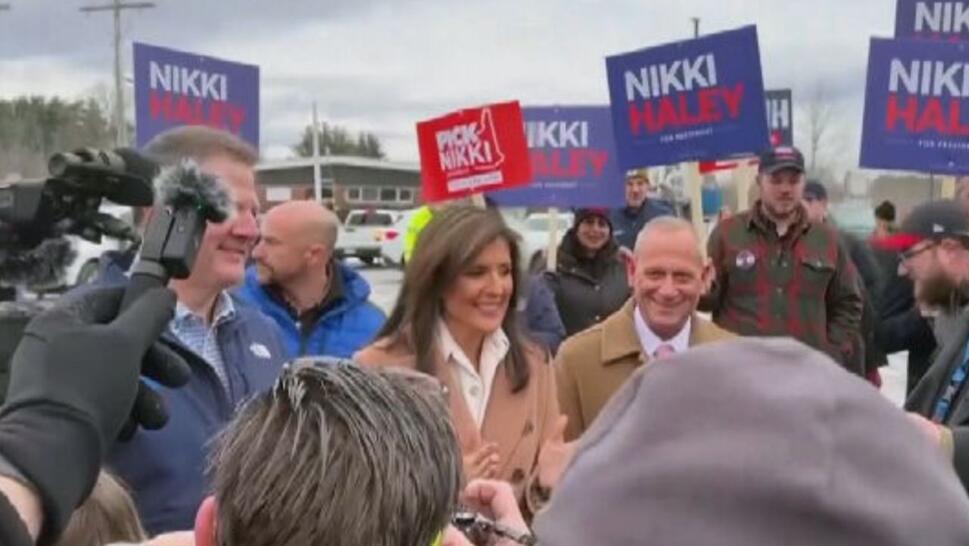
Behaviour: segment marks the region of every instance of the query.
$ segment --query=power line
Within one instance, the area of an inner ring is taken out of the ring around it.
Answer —
[[[155,7],[155,2],[122,2],[122,0],[114,0],[109,4],[85,6],[79,8],[81,12],[89,13],[107,11],[112,11],[114,18],[114,68],[115,90],[115,120],[117,135],[117,145],[122,146],[127,145],[126,126],[124,115],[124,103],[122,87],[121,54],[121,11],[129,9],[146,9]]]

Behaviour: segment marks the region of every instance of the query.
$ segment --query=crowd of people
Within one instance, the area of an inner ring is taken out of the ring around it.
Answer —
[[[223,223],[207,225],[191,275],[149,292],[122,311],[128,264],[108,254],[94,283],[74,290],[29,325],[13,359],[9,394],[0,412],[0,544],[253,546],[326,544],[415,546],[640,544],[969,545],[969,308],[969,209],[959,200],[918,205],[897,228],[892,204],[877,206],[878,229],[865,241],[843,232],[828,213],[826,188],[805,178],[804,158],[794,147],[775,147],[760,156],[757,200],[749,210],[723,216],[707,239],[651,194],[646,172],[628,173],[625,208],[581,208],[559,246],[556,267],[531,274],[519,255],[518,236],[495,209],[465,204],[428,208],[410,242],[399,295],[388,317],[370,302],[366,279],[334,257],[338,218],[314,201],[287,201],[260,215],[253,149],[232,135],[205,127],[182,127],[157,136],[144,151],[164,166],[191,159],[233,193],[234,214]],[[909,350],[910,396],[902,410],[877,391],[886,354]]]

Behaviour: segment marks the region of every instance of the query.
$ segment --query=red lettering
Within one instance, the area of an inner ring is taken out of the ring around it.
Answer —
[[[743,83],[738,83],[733,90],[726,87],[720,89],[730,117],[735,119],[739,118],[740,114],[741,106],[745,89]]]
[[[652,132],[661,131],[669,125],[678,125],[679,123],[676,110],[672,100],[670,97],[664,97],[660,100],[659,107],[659,111],[656,131],[650,131]]]
[[[227,129],[236,134],[240,134],[246,115],[244,108],[222,101],[206,101],[185,96],[176,96],[171,93],[159,93],[152,90],[149,95],[149,111],[152,119],[162,119],[166,122],[190,125],[204,125],[216,128]]]
[[[916,97],[907,97],[905,104],[904,109],[899,109],[899,101],[897,95],[891,94],[888,98],[887,112],[886,117],[886,129],[890,131],[896,130],[896,125],[900,120],[904,122],[906,131],[911,132],[915,131],[915,125],[918,108]]]
[[[733,88],[725,87],[707,88],[697,91],[694,105],[691,94],[685,93],[673,97],[669,96],[643,102],[640,109],[635,104],[629,103],[629,115],[631,134],[636,135],[645,130],[650,133],[660,132],[671,127],[675,128],[721,122],[726,117],[736,119],[740,117],[745,89],[744,84],[740,83]]]
[[[934,129],[943,135],[948,132],[945,123],[942,108],[942,104],[940,98],[931,98],[926,101],[924,109],[918,120],[915,130],[917,132],[923,132],[929,129]]]
[[[657,130],[651,101],[644,101],[641,113],[633,102],[629,104],[629,110],[630,130],[633,135],[637,135],[643,131],[643,127],[645,124],[645,130],[651,133]]]
[[[570,153],[568,165],[564,164],[563,155],[563,150],[553,150],[549,152],[551,163],[551,169],[549,174],[553,177],[558,178],[562,178],[572,176],[576,176],[575,172],[576,166]]]
[[[951,134],[961,136],[969,136],[969,125],[963,125],[961,117],[962,110],[960,100],[954,98],[950,100],[949,107],[949,121]]]
[[[241,133],[241,128],[245,120],[246,114],[245,109],[237,106],[227,104],[228,115],[229,119],[229,128],[232,133],[237,134]]]
[[[590,176],[601,176],[608,158],[608,153],[603,151],[586,149],[571,149],[567,150],[530,151],[529,156],[535,178],[561,179],[571,179],[584,178]]]
[[[536,178],[547,176],[550,169],[547,163],[545,153],[541,151],[531,151],[529,155],[533,173]]]
[[[593,174],[597,177],[601,176],[608,161],[608,152],[595,150],[591,150],[588,154],[591,165],[593,170]]]
[[[157,119],[161,116],[167,119],[171,116],[172,96],[170,93],[159,93],[155,91],[151,91],[149,97],[149,105],[150,115],[152,119]]]
[[[170,118],[171,121],[179,121],[185,124],[193,124],[193,115],[192,108],[187,97],[181,95],[176,104],[175,109]]]
[[[704,121],[702,116],[699,111],[696,115],[691,115],[688,102],[688,94],[682,94],[678,96],[679,102],[679,116],[678,125],[691,125],[698,124]]]
[[[719,89],[711,88],[699,90],[697,94],[699,116],[702,121],[710,123],[717,122],[722,119],[722,113],[716,102],[716,96]]]
[[[209,103],[207,115],[204,116],[206,125],[215,128],[225,128],[224,102],[220,101],[211,100],[207,102]]]

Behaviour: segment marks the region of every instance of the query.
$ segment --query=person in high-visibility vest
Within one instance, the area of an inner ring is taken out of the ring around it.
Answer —
[[[423,205],[412,215],[408,223],[404,237],[404,258],[405,262],[409,262],[416,244],[418,236],[424,227],[429,223],[433,216],[434,212],[432,208],[428,205]]]

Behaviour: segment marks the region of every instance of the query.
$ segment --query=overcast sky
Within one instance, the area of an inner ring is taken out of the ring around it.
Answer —
[[[285,157],[309,120],[312,101],[317,100],[322,118],[354,130],[370,130],[382,138],[391,159],[417,160],[414,123],[460,107],[516,98],[524,104],[607,104],[605,56],[686,38],[692,34],[691,16],[700,16],[703,34],[756,23],[758,29],[765,82],[768,88],[793,87],[796,107],[795,130],[800,145],[806,146],[804,103],[822,89],[838,113],[835,130],[839,136],[825,158],[842,168],[856,167],[869,37],[892,35],[895,0],[488,0],[158,0],[155,9],[126,11],[123,17],[125,73],[131,74],[130,41],[139,41],[260,65],[262,86],[262,152],[269,157]],[[6,0],[13,8],[0,14],[0,98],[31,94],[77,97],[112,81],[112,18],[109,13],[82,14],[77,7],[108,0]]]

